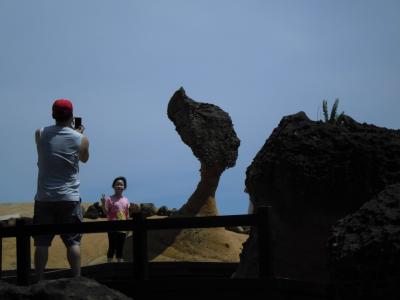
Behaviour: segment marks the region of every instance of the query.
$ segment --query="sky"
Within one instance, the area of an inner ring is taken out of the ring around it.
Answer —
[[[322,119],[322,100],[327,99],[329,107],[339,97],[339,112],[343,111],[358,121],[395,129],[400,128],[400,0],[280,0],[274,1],[262,0],[136,0],[0,0],[0,136],[2,143],[0,150],[0,202],[32,202],[36,191],[37,155],[34,140],[35,129],[53,124],[51,105],[56,98],[69,98],[74,104],[74,114],[82,117],[90,144],[90,160],[80,168],[82,200],[86,202],[98,201],[102,193],[112,194],[111,183],[114,178],[121,175],[128,179],[128,187],[125,194],[132,203],[153,202],[156,206],[181,207],[194,191],[199,180],[200,164],[189,147],[182,142],[167,114],[168,101],[176,90],[183,86],[189,98],[219,106],[231,116],[237,134],[241,141],[236,166],[223,172],[216,195],[219,212],[223,215],[247,213],[248,196],[244,191],[245,171],[283,116],[303,111],[313,120]]]

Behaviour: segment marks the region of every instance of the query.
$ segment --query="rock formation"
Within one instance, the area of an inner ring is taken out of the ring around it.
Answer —
[[[141,211],[140,206],[139,204],[135,203],[130,203],[129,209],[129,213],[130,217],[132,217],[134,213],[140,212]]]
[[[140,209],[142,213],[145,217],[156,215],[158,210],[154,203],[141,203],[140,205]]]
[[[68,299],[85,300],[89,299],[108,300],[127,300],[132,299],[117,291],[100,284],[94,280],[83,277],[78,278],[49,280],[40,282],[30,286],[18,286],[6,283],[7,282],[0,281],[0,299],[5,300],[12,300],[19,299],[23,300],[28,299],[67,300]]]
[[[218,213],[215,201],[215,192],[217,188],[221,174],[226,169],[234,166],[238,155],[238,149],[240,142],[233,128],[232,122],[228,114],[217,106],[206,103],[199,103],[189,98],[182,87],[172,96],[168,105],[168,117],[176,125],[176,130],[181,137],[183,142],[191,148],[194,155],[201,161],[201,178],[197,188],[187,202],[179,211],[183,215],[217,215]]]
[[[193,153],[200,161],[200,180],[195,191],[181,208],[170,217],[193,216],[213,216],[218,215],[215,194],[220,177],[224,170],[235,165],[238,154],[238,149],[240,142],[235,133],[232,122],[228,114],[217,106],[206,103],[198,103],[187,96],[183,88],[179,88],[171,98],[168,105],[168,117],[175,125],[177,131],[184,143],[191,148]],[[194,261],[238,261],[241,250],[241,245],[248,236],[228,231],[223,228],[208,228],[200,229],[150,231],[148,237],[149,259],[162,260],[180,260],[184,258]],[[129,236],[124,251],[124,257],[129,261],[132,256],[130,237]]]
[[[11,227],[16,226],[17,220],[23,220],[21,221],[25,224],[32,224],[33,220],[33,218],[20,216],[19,214],[14,214],[16,215],[9,215],[4,216],[0,222],[0,227]]]
[[[342,299],[400,299],[400,290],[398,286],[400,279],[400,183],[388,187],[373,199],[366,203],[356,212],[343,218],[334,225],[328,245],[329,253],[329,264],[331,269],[332,279],[336,287],[336,294]]]
[[[304,111],[296,114],[284,117],[272,133],[247,170],[246,187],[255,208],[266,205],[272,205],[272,223],[275,269],[276,275],[307,280],[328,281],[328,271],[326,265],[326,243],[331,226],[339,219],[353,212],[388,185],[400,181],[400,131],[377,127],[373,125],[361,124],[346,116],[341,124],[332,124],[309,120]],[[245,245],[237,275],[239,277],[257,276],[257,268],[249,268],[257,258],[256,252],[247,250],[252,248],[257,249],[253,244],[257,242],[255,232]]]
[[[90,219],[105,218],[106,216],[103,211],[99,202],[95,202],[95,203],[89,206],[86,210],[83,215],[84,217]]]

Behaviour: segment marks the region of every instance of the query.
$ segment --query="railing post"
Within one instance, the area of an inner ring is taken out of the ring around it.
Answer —
[[[148,278],[148,266],[147,243],[147,229],[145,225],[145,218],[142,212],[138,212],[133,214],[133,219],[135,226],[133,232],[132,238],[133,244],[133,264],[134,268],[133,273],[134,279],[139,280],[144,280]]]
[[[17,285],[29,285],[29,278],[31,267],[31,261],[30,240],[30,236],[25,234],[24,226],[26,221],[23,219],[17,219],[16,222],[17,234],[16,238],[17,252]]]
[[[270,216],[271,206],[264,206],[262,207],[257,207],[256,211],[257,219],[258,250],[259,264],[259,278],[274,278],[273,259],[272,238],[272,234]]]
[[[2,254],[3,246],[2,248],[3,244],[3,238],[4,237],[0,236],[0,280],[2,277],[2,255],[3,253]],[[3,223],[0,223],[0,229],[3,228]]]

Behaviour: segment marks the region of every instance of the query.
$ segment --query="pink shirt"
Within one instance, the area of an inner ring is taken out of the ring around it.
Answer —
[[[125,197],[120,198],[118,199],[112,196],[106,198],[105,205],[107,212],[107,219],[110,220],[124,220],[128,219],[129,215],[129,200]]]

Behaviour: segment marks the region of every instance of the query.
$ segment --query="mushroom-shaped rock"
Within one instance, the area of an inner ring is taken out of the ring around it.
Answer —
[[[233,126],[230,115],[217,106],[212,104],[196,102],[187,96],[184,89],[180,88],[172,97],[168,105],[168,117],[174,124],[178,133],[181,137],[184,143],[190,147],[195,155],[205,167],[211,167],[218,166],[223,170],[235,166],[236,161],[238,154],[238,149],[240,142],[233,128]]]
[[[174,124],[178,133],[181,137],[183,142],[191,148],[194,155],[201,161],[201,179],[196,190],[184,206],[180,209],[180,213],[187,215],[217,215],[218,213],[215,202],[215,194],[221,174],[226,169],[234,166],[238,155],[238,149],[240,142],[234,130],[230,115],[217,106],[212,104],[196,102],[187,96],[184,89],[180,88],[171,98],[168,105],[168,117]]]
[[[204,103],[199,103],[189,98],[181,87],[171,98],[168,107],[168,116],[175,125],[178,133],[182,139],[192,150],[194,154],[201,162],[200,181],[196,189],[184,205],[176,212],[171,213],[170,217],[193,216],[211,216],[218,215],[215,198],[215,194],[222,172],[226,169],[234,166],[238,155],[238,149],[240,142],[235,133],[231,119],[228,114],[215,105]],[[229,262],[238,261],[242,244],[248,235],[228,231],[222,227],[218,228],[211,228],[153,231],[149,233],[148,238],[149,260],[169,260],[212,261],[224,261]],[[130,235],[124,249],[124,259],[132,260],[131,237]]]

